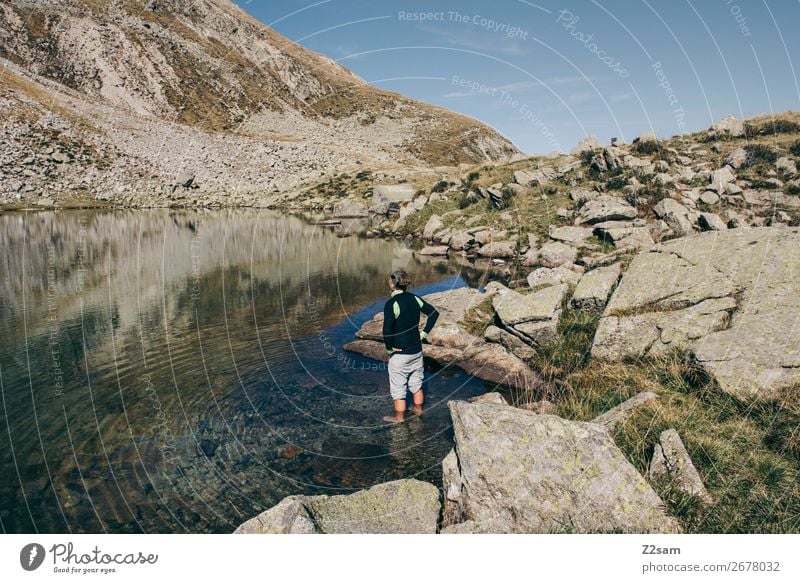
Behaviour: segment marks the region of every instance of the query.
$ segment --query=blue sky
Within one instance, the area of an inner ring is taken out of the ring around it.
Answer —
[[[475,117],[499,130],[529,154],[569,149],[588,133],[605,142],[613,136],[629,140],[653,128],[661,137],[705,128],[726,114],[741,116],[800,109],[800,39],[796,33],[800,17],[800,0],[613,0],[564,2],[516,0],[477,1],[473,0],[412,1],[364,0],[238,0],[244,9],[282,34],[308,48],[326,54],[374,85]]]

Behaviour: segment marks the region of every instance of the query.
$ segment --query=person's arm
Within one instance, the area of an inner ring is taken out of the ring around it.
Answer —
[[[429,334],[436,323],[440,313],[430,304],[423,299],[417,296],[418,302],[420,305],[420,311],[427,316],[426,323],[420,337],[423,339]]]
[[[395,320],[394,311],[392,305],[393,301],[387,301],[384,309],[383,332],[383,338],[387,353],[392,354],[394,351],[394,324]]]

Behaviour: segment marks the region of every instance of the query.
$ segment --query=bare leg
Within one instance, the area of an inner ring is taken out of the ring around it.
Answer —
[[[402,423],[405,417],[406,405],[405,399],[400,399],[396,400],[393,400],[394,410],[394,416],[387,416],[383,418],[385,422],[386,421],[392,423]]]
[[[418,415],[422,413],[424,401],[424,394],[421,388],[413,394],[413,399],[414,405],[412,411],[413,412]]]

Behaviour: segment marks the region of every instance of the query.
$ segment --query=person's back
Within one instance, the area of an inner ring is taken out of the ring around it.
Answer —
[[[422,351],[421,335],[418,330],[421,314],[425,313],[428,317],[423,335],[427,335],[435,323],[438,313],[433,307],[420,297],[410,292],[399,290],[386,302],[384,309],[384,337],[391,340],[387,345],[387,350],[393,349],[401,351],[407,355]]]

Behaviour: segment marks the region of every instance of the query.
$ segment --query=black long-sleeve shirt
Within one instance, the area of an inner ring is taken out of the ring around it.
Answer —
[[[418,329],[421,314],[426,314],[427,318],[424,330],[426,335],[430,332],[438,319],[439,313],[433,306],[420,297],[410,292],[395,293],[386,303],[384,309],[383,337],[386,348],[389,353],[397,349],[406,354],[414,354],[422,351],[420,333]]]

